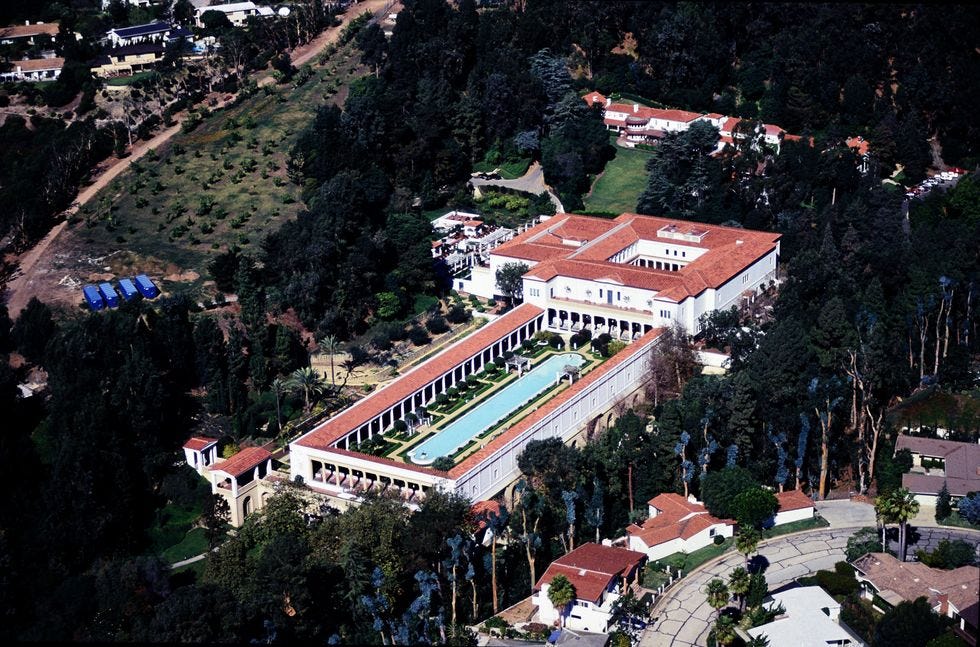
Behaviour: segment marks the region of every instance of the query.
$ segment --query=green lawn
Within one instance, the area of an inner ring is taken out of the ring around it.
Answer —
[[[205,528],[192,528],[184,537],[180,542],[171,546],[163,551],[160,555],[163,560],[168,563],[175,563],[206,552],[208,548]]]
[[[181,271],[195,271],[201,284],[206,277],[208,263],[215,255],[235,245],[255,253],[263,237],[303,210],[299,188],[289,180],[285,169],[291,147],[321,104],[337,101],[337,90],[352,72],[360,74],[356,59],[342,48],[298,88],[286,83],[261,89],[237,105],[213,113],[190,132],[177,134],[152,154],[138,160],[81,209],[69,232],[93,256],[117,250],[124,251],[107,262],[115,273],[148,272],[163,276]],[[186,274],[176,279],[185,285],[197,279]],[[170,290],[177,286],[165,283],[164,288]]]
[[[792,522],[771,528],[763,531],[762,535],[764,539],[818,528],[829,527],[829,522],[825,519],[821,517],[815,517],[813,518]]]
[[[627,149],[616,147],[616,157],[607,163],[605,170],[593,184],[591,193],[584,198],[586,212],[611,212],[616,214],[635,211],[639,196],[646,187],[647,177],[645,165],[650,156],[650,152],[634,149]]]
[[[716,544],[712,543],[705,547],[690,553],[675,553],[657,561],[661,564],[665,565],[669,565],[675,569],[679,568],[683,571],[685,575],[702,564],[715,558],[727,552],[734,544],[734,538],[726,538],[722,544]]]
[[[149,71],[145,72],[140,72],[131,76],[110,78],[106,81],[106,85],[111,86],[126,86],[156,74],[154,71]]]
[[[153,554],[159,554],[182,542],[194,523],[200,515],[200,508],[196,506],[182,506],[170,503],[158,512],[156,522],[149,530],[150,550]]]

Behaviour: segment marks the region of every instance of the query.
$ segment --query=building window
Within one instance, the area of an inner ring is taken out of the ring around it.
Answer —
[[[682,251],[681,254],[681,256],[686,258],[686,251]]]
[[[711,528],[709,531],[709,537],[714,537],[716,533],[716,529],[715,528]]]

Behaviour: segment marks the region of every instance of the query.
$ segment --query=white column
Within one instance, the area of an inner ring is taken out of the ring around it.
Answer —
[[[234,498],[237,498],[239,489],[236,476],[231,478],[232,489],[232,493]]]

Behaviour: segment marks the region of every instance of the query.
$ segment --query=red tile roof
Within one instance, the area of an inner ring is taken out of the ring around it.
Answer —
[[[540,263],[525,275],[547,281],[559,275],[591,280],[609,279],[621,284],[659,292],[656,297],[678,302],[689,296],[695,296],[709,288],[719,288],[775,249],[780,238],[779,234],[625,213],[613,220],[563,214],[532,228],[494,250],[492,254]],[[687,264],[676,272],[612,262],[606,260],[640,240],[663,242],[670,245],[707,250],[694,260],[684,259]],[[663,237],[660,232],[670,227],[679,233],[692,233],[700,236],[700,242]],[[584,243],[576,246],[566,244],[562,241]]]
[[[846,145],[850,148],[857,149],[857,153],[860,155],[864,155],[868,153],[869,149],[869,145],[867,141],[862,138],[861,136],[848,138],[846,141]]]
[[[814,508],[814,501],[800,490],[790,490],[775,494],[779,504],[778,512],[784,512],[809,508]]]
[[[265,449],[258,447],[249,447],[243,449],[226,460],[212,466],[211,471],[222,472],[236,478],[243,475],[271,458],[271,454]]]
[[[500,515],[501,509],[501,504],[495,500],[483,500],[472,505],[470,509],[470,516],[475,522],[477,531],[484,530],[487,526],[487,518],[491,515]]]
[[[459,478],[513,439],[523,433],[546,417],[574,396],[598,380],[605,374],[643,349],[649,343],[664,333],[662,328],[655,328],[650,331],[609,359],[583,376],[568,388],[550,399],[534,411],[465,459],[449,471],[449,476],[454,479]]]
[[[218,439],[202,436],[192,436],[183,446],[183,448],[190,449],[196,451],[200,451],[218,442]]]
[[[593,91],[583,97],[587,104],[591,106],[597,104],[604,105],[606,101],[606,97],[597,91]]]
[[[556,559],[548,568],[535,585],[535,591],[540,590],[544,584],[550,583],[555,576],[561,574],[566,576],[575,587],[577,599],[599,602],[603,594],[616,579],[626,576],[647,557],[642,553],[621,548],[600,545],[593,543],[587,543]]]
[[[0,28],[0,39],[21,38],[44,34],[51,36],[56,36],[59,31],[59,23],[37,23],[29,25],[16,25]]]
[[[627,534],[639,538],[648,548],[677,539],[686,540],[714,525],[733,525],[733,520],[723,520],[709,514],[702,504],[694,504],[676,494],[660,494],[648,503],[661,512],[644,521],[642,525],[630,524],[626,529]]]
[[[704,505],[698,503],[694,503],[680,495],[675,493],[662,493],[650,500],[648,504],[663,513],[668,514],[675,514],[686,515],[692,513],[700,513],[705,511]]]
[[[451,346],[431,359],[421,364],[323,423],[296,441],[300,445],[313,448],[328,449],[338,440],[352,431],[369,422],[389,408],[407,399],[439,377],[498,341],[506,337],[521,326],[542,315],[544,310],[530,304],[524,304],[515,309]]]
[[[11,65],[23,72],[28,72],[50,70],[59,70],[63,68],[65,60],[64,58],[55,58],[43,59],[32,59],[12,61]]]

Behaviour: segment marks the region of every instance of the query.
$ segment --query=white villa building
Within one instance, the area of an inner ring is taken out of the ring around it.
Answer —
[[[643,553],[591,543],[587,543],[554,560],[535,585],[532,600],[538,609],[537,620],[547,624],[557,624],[562,611],[564,611],[562,625],[571,629],[599,633],[607,632],[613,619],[613,605],[625,591],[638,581],[646,557]],[[558,575],[564,575],[574,586],[577,598],[564,610],[555,609],[548,596],[549,584]]]
[[[257,16],[265,18],[274,16],[275,12],[271,7],[265,6],[260,6],[250,1],[225,4],[207,5],[197,8],[195,14],[195,19],[197,27],[204,27],[203,16],[207,11],[216,11],[224,14],[231,24],[237,27],[240,27],[245,25],[249,17],[253,16]]]
[[[52,81],[57,80],[64,65],[65,59],[58,57],[48,58],[18,60],[10,62],[11,70],[0,73],[0,81]]]
[[[700,332],[699,319],[704,314],[738,305],[743,296],[753,296],[775,280],[780,247],[778,234],[626,213],[612,220],[561,213],[529,229],[490,252],[488,265],[473,268],[470,280],[457,280],[456,289],[489,298],[501,294],[495,279],[497,270],[509,263],[523,263],[531,269],[523,277],[523,300],[547,312],[546,327],[555,331],[575,331],[585,328],[596,334],[607,332],[622,340],[637,339],[651,329],[669,326],[676,322],[692,333]]]
[[[742,120],[736,117],[730,117],[716,113],[700,113],[682,110],[651,108],[635,103],[615,103],[612,99],[594,91],[582,97],[589,106],[602,106],[604,123],[608,129],[624,137],[626,145],[630,147],[640,144],[654,143],[668,133],[686,131],[694,122],[703,121],[709,123],[720,130],[719,149],[726,144],[731,144],[745,136],[741,130],[735,130]],[[786,133],[781,127],[770,124],[761,124],[756,132],[768,146],[773,146],[778,153],[783,140],[801,140],[799,136]]]
[[[218,439],[210,437],[200,436],[192,436],[183,446],[184,455],[186,464],[195,469],[199,474],[203,474],[206,467],[210,466],[216,463],[218,459],[217,453],[218,443]]]
[[[772,646],[817,647],[829,647],[864,646],[863,642],[840,622],[841,605],[837,601],[818,586],[795,588],[772,594],[769,600],[769,608],[774,609],[782,605],[784,611],[771,622],[747,630],[748,635],[754,638],[766,636]]]

